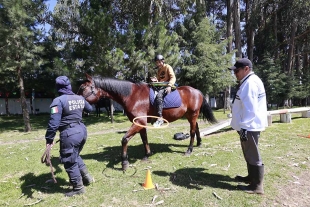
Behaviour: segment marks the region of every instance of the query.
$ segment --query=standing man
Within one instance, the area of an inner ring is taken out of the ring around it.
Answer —
[[[73,186],[73,190],[65,194],[65,196],[73,196],[73,195],[85,193],[84,185],[88,185],[94,181],[91,175],[89,174],[85,164],[80,156],[80,153],[87,139],[87,131],[85,126],[82,121],[82,114],[84,109],[87,112],[92,111],[92,107],[84,98],[73,93],[69,79],[65,76],[60,76],[56,78],[56,88],[60,97],[55,98],[50,106],[51,110],[50,118],[45,136],[46,140],[46,146],[53,146],[56,133],[58,129],[60,133],[60,162],[62,163],[69,177],[70,182]]]
[[[159,117],[155,123],[152,125],[155,127],[160,127],[164,122],[162,117],[163,103],[163,97],[171,92],[172,85],[173,87],[176,81],[176,77],[172,67],[164,62],[164,58],[163,56],[159,54],[160,55],[156,55],[154,60],[158,69],[156,77],[152,77],[151,80],[153,82],[168,82],[167,86],[161,88],[158,92],[156,96],[155,103],[156,103],[157,111]]]
[[[252,70],[252,62],[246,58],[238,59],[234,65],[228,69],[233,71],[239,83],[238,89],[233,101],[232,110],[232,119],[231,124],[232,128],[236,130],[240,136],[241,146],[245,160],[247,163],[248,175],[244,177],[237,175],[235,179],[242,182],[249,183],[248,186],[237,185],[240,189],[248,193],[263,194],[264,192],[263,188],[264,166],[258,147],[258,143],[260,136],[260,132],[264,130],[268,126],[267,119],[267,108],[265,88],[261,80]]]

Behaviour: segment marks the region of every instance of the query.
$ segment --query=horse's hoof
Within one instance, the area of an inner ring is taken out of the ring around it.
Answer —
[[[129,166],[129,162],[127,161],[123,161],[122,163],[122,167],[123,171],[126,171],[127,170]]]
[[[148,157],[143,157],[142,161],[148,161]]]
[[[197,147],[201,147],[203,145],[201,144],[197,144]]]
[[[191,154],[191,152],[185,152],[184,155],[186,156],[190,156]]]

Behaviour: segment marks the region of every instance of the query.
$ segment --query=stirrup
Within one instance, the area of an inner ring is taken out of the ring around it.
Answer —
[[[157,120],[153,125],[153,127],[159,127],[164,123],[163,119],[160,118],[158,119]]]

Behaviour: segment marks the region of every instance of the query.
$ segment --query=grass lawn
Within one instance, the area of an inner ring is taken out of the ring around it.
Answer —
[[[120,158],[121,152],[121,140],[125,132],[131,125],[127,118],[121,114],[115,114],[114,124],[105,116],[96,118],[93,114],[83,119],[88,129],[88,139],[81,155],[88,167],[96,182],[86,188],[86,194],[69,198],[63,195],[70,187],[67,175],[62,165],[58,163],[59,145],[55,145],[52,150],[52,161],[57,181],[56,184],[48,182],[51,178],[50,168],[40,163],[40,159],[45,149],[45,141],[44,137],[49,115],[31,116],[32,132],[23,133],[23,119],[19,116],[0,116],[0,206],[47,206],[51,207],[86,206],[186,206],[281,206],[309,206],[310,198],[309,170],[310,166],[310,140],[296,135],[310,135],[310,118],[301,118],[301,114],[293,114],[292,124],[279,123],[279,116],[274,116],[272,125],[262,132],[259,145],[265,166],[265,196],[250,195],[236,189],[238,184],[233,178],[238,174],[246,175],[246,164],[243,157],[237,133],[228,127],[210,135],[202,137],[202,148],[195,147],[192,155],[187,157],[183,155],[189,143],[189,139],[178,141],[173,139],[173,135],[178,132],[188,133],[189,125],[186,120],[180,119],[164,129],[148,129],[148,138],[153,155],[145,162],[141,160],[144,154],[142,143],[138,134],[130,141],[128,149],[130,167],[124,174],[121,168]],[[144,190],[142,186],[146,177],[146,169],[150,169],[152,182],[156,185],[158,189]],[[226,116],[221,109],[214,113],[218,120],[225,120]],[[200,130],[211,126],[200,121]]]

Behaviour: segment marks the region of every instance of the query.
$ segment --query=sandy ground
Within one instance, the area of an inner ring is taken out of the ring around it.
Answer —
[[[296,207],[310,207],[310,173],[308,170],[297,176],[292,175],[292,179],[287,181],[289,182],[288,183],[283,185],[283,184],[280,185],[279,190],[280,193],[276,196],[274,203],[267,202],[270,203],[265,205],[268,206],[275,206]]]

